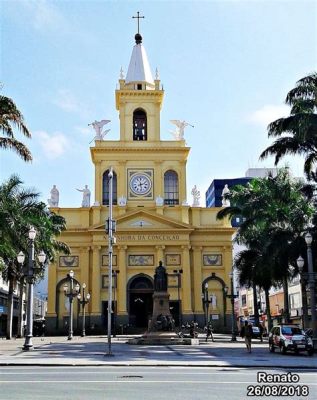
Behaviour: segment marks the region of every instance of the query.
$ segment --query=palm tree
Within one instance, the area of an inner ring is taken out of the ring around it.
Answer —
[[[257,287],[263,290],[265,294],[266,306],[267,304],[266,311],[268,326],[269,330],[272,326],[271,315],[270,311],[269,292],[270,288],[274,285],[274,280],[272,274],[272,258],[269,249],[266,247],[268,243],[268,238],[265,238],[265,232],[258,231],[254,233],[253,241],[249,244],[253,247],[241,251],[236,256],[234,262],[236,268],[238,272],[240,286],[241,285],[253,288],[253,299],[255,323],[259,325],[259,315],[257,303]]]
[[[287,281],[291,274],[291,264],[296,264],[293,248],[314,212],[311,200],[306,194],[313,193],[312,187],[308,190],[307,185],[291,178],[287,169],[282,169],[275,178],[270,175],[263,179],[255,179],[246,186],[236,187],[228,196],[234,206],[222,209],[218,214],[218,218],[230,217],[241,215],[243,221],[237,232],[236,241],[246,245],[250,252],[248,260],[243,257],[240,264],[247,276],[240,278],[246,282],[249,278],[250,283],[259,285],[268,290],[268,283],[282,284],[284,289],[284,301],[285,319],[289,319],[288,300],[288,288]],[[261,283],[264,278],[265,282]]]
[[[260,159],[263,159],[270,155],[275,156],[275,165],[277,165],[280,159],[288,154],[294,155],[296,154],[305,156],[304,171],[308,179],[313,179],[317,181],[316,169],[317,155],[317,73],[312,73],[298,81],[295,88],[288,92],[285,103],[291,106],[290,115],[285,118],[281,118],[268,125],[268,137],[277,137],[275,142],[260,154]]]
[[[30,189],[23,189],[22,182],[17,176],[13,175],[8,181],[0,185],[0,224],[2,231],[2,240],[0,244],[0,256],[3,260],[5,267],[2,271],[3,275],[9,282],[8,305],[7,334],[9,340],[12,336],[13,289],[18,279],[21,283],[20,290],[23,290],[23,271],[17,262],[16,258],[17,254],[21,251],[28,255],[28,231],[30,226],[34,226],[37,231],[37,239],[35,243],[36,249],[38,251],[42,250],[46,253],[48,262],[54,260],[57,251],[61,251],[68,254],[70,250],[66,244],[55,239],[66,227],[65,219],[49,211],[44,203],[38,200],[39,194]],[[38,275],[41,276],[41,270]]]
[[[0,138],[0,148],[7,149],[11,149],[17,153],[24,161],[32,161],[32,156],[28,148],[22,143],[15,138],[14,133],[13,127],[16,127],[24,135],[29,138],[32,136],[25,124],[23,115],[18,109],[12,99],[4,96],[0,95],[0,132],[5,136]]]

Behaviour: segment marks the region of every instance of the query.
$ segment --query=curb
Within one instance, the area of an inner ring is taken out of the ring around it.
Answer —
[[[186,364],[173,364],[169,363],[165,364],[151,363],[142,364],[138,363],[134,364],[128,363],[114,363],[78,364],[72,363],[66,364],[58,364],[34,363],[30,364],[26,363],[9,363],[0,363],[0,367],[3,366],[20,366],[31,367],[35,366],[52,367],[113,367],[165,367],[200,368],[243,368],[247,369],[252,368],[265,369],[269,368],[276,369],[290,369],[313,370],[317,370],[317,366],[293,366],[277,365],[271,364],[263,366],[264,365],[252,365],[236,364],[232,365],[214,364],[210,365]]]

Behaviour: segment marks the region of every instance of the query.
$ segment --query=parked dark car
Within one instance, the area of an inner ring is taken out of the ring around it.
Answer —
[[[303,351],[307,351],[308,355],[312,356],[314,351],[312,339],[306,335],[302,329],[295,325],[285,325],[281,324],[283,325],[278,325],[272,328],[269,337],[269,348],[270,352],[274,352],[277,347],[284,355],[288,351],[293,351],[296,353]]]

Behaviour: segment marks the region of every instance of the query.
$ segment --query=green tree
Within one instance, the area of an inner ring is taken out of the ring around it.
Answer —
[[[17,107],[13,100],[7,97],[0,95],[0,131],[3,136],[0,136],[0,148],[6,149],[10,149],[14,151],[25,161],[32,161],[32,156],[28,148],[21,142],[16,139],[14,132],[14,128],[16,128],[25,136],[29,138],[32,136],[28,129],[24,121],[24,117]]]
[[[288,280],[291,276],[298,254],[298,240],[305,229],[314,212],[311,199],[313,191],[311,185],[307,185],[300,181],[292,179],[289,175],[288,169],[281,169],[275,178],[271,175],[263,179],[254,179],[245,187],[241,186],[234,188],[228,196],[233,207],[223,208],[218,214],[218,218],[231,217],[241,215],[243,221],[237,232],[236,239],[238,243],[246,245],[250,252],[247,256],[242,254],[238,263],[243,270],[242,281],[249,282],[254,286],[258,285],[267,291],[270,284],[282,284],[284,291],[284,303],[285,319],[289,319],[288,294]]]
[[[0,222],[2,239],[0,245],[0,257],[2,258],[4,267],[2,271],[3,275],[9,282],[8,305],[7,338],[11,339],[12,335],[13,290],[17,281],[20,281],[20,287],[23,291],[24,281],[24,271],[18,263],[16,258],[18,253],[22,250],[26,256],[26,264],[28,253],[28,233],[30,226],[34,226],[37,232],[35,247],[36,252],[43,250],[47,256],[47,261],[53,261],[58,251],[68,254],[70,248],[64,243],[55,239],[67,227],[64,218],[53,213],[46,207],[45,203],[39,201],[39,194],[32,189],[23,189],[22,182],[17,176],[13,175],[5,182],[0,187]],[[39,278],[43,272],[39,268],[38,274]]]
[[[293,155],[303,155],[305,158],[304,171],[308,179],[312,179],[317,181],[316,169],[317,153],[317,73],[312,73],[298,81],[295,88],[288,93],[285,102],[291,106],[290,115],[285,118],[281,118],[268,125],[268,137],[277,138],[274,143],[262,152],[259,158],[263,159],[270,155],[275,156],[275,165],[277,165],[281,158],[288,154]]]

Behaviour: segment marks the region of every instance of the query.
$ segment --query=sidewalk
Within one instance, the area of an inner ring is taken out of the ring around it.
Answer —
[[[17,365],[74,366],[146,366],[223,367],[253,367],[260,368],[264,367],[277,368],[317,368],[317,354],[310,358],[306,353],[295,355],[291,353],[283,355],[278,352],[270,353],[267,342],[260,343],[257,339],[253,341],[251,354],[247,353],[244,342],[240,337],[237,342],[230,342],[230,335],[219,335],[215,334],[215,342],[206,343],[202,336],[199,345],[185,346],[161,346],[131,345],[127,344],[128,336],[117,336],[111,340],[111,352],[114,356],[107,356],[109,348],[106,336],[100,336],[74,337],[72,341],[68,341],[66,337],[57,337],[33,338],[34,350],[27,352],[21,351],[25,339],[0,340],[0,365]]]

